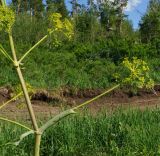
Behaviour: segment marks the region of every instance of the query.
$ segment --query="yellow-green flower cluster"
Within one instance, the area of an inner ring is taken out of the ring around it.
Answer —
[[[15,15],[13,11],[7,7],[3,6],[0,6],[0,31],[4,30],[6,32],[10,32],[13,25],[15,21]]]
[[[73,34],[74,30],[73,32],[73,26],[71,22],[68,19],[64,18],[66,19],[62,20],[62,15],[59,13],[54,13],[50,15],[49,18],[50,24],[50,28],[47,30],[50,32],[48,33],[53,32],[54,40],[54,42],[55,46],[59,46],[57,45],[61,44],[61,40],[62,36],[65,36],[65,38],[70,40],[73,36],[74,32]]]
[[[14,87],[14,91],[12,95],[14,97],[15,96],[21,92],[22,92],[21,85],[19,84],[15,86]],[[28,83],[26,83],[26,86],[29,93],[31,96],[34,92],[35,94],[35,89],[32,87],[34,86],[32,86]],[[23,94],[22,95],[23,97]]]
[[[150,70],[146,62],[142,60],[135,57],[130,61],[129,62],[128,58],[125,58],[123,62],[123,65],[128,69],[129,73],[128,77],[123,80],[123,83],[128,84],[134,87],[141,88],[145,87],[148,88],[153,88],[154,86],[154,82],[150,76],[149,72]]]
[[[61,21],[62,15],[59,13],[54,13],[49,16],[49,20],[51,24],[53,29],[56,31],[62,30],[63,26],[63,22]]]

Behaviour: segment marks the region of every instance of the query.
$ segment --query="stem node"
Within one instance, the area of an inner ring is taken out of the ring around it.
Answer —
[[[14,61],[14,65],[17,69],[19,66],[19,62],[18,61]]]
[[[38,135],[42,135],[43,134],[42,131],[39,130],[34,132],[36,133],[34,134]]]

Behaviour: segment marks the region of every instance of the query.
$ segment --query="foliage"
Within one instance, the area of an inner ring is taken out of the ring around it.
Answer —
[[[123,47],[123,50],[121,47],[121,54],[118,50],[119,48],[114,47],[115,41],[114,42],[110,40],[111,41],[99,41],[93,45],[90,43],[81,43],[77,44],[70,42],[66,42],[66,45],[61,44],[59,47],[51,48],[47,50],[42,46],[33,51],[35,52],[30,55],[30,59],[27,58],[23,66],[23,70],[25,74],[26,79],[31,85],[35,87],[50,88],[58,88],[68,86],[78,88],[106,88],[110,86],[117,81],[114,80],[113,74],[119,72],[124,75],[129,75],[126,68],[122,68],[121,65],[124,56],[129,56],[131,59],[133,55],[146,61],[151,69],[150,74],[156,82],[159,82],[158,74],[159,68],[159,59],[152,58],[152,61],[146,58],[145,54],[149,55],[147,46],[138,45],[131,49]],[[1,76],[0,84],[2,85],[9,84],[13,85],[18,84],[17,78],[14,74],[14,70],[9,68],[11,67],[6,60],[1,58],[0,65],[4,67],[0,70],[1,72],[5,71]],[[19,55],[23,55],[21,54],[23,50],[29,47],[29,45],[18,45],[17,48],[20,49]],[[143,54],[139,52],[145,53]]]
[[[50,15],[49,19],[51,26],[48,30],[50,34],[53,30],[54,39],[53,43],[55,46],[59,46],[62,37],[59,40],[59,36],[62,34],[63,35],[65,36],[62,36],[67,38],[67,39],[71,39],[73,36],[73,26],[71,22],[67,19],[65,18],[62,22],[62,19],[61,21],[62,15],[58,13],[54,13]],[[60,32],[61,34],[60,34],[56,32]]]
[[[4,20],[2,15],[2,29],[4,24],[4,28],[8,33],[9,41],[12,54],[12,57],[8,54],[2,46],[1,47],[1,52],[7,59],[11,61],[13,66],[15,67],[18,78],[21,85],[22,92],[21,92],[10,100],[3,104],[2,103],[1,109],[5,106],[23,93],[26,103],[30,117],[32,123],[33,129],[30,128],[23,125],[24,124],[19,123],[16,121],[11,120],[1,117],[1,120],[13,123],[27,129],[29,131],[25,133],[20,136],[20,141],[16,142],[15,144],[16,146],[20,143],[23,138],[23,135],[25,138],[27,133],[27,135],[32,134],[36,137],[34,146],[35,148],[34,154],[35,156],[39,156],[40,155],[40,151],[41,137],[44,131],[57,122],[63,118],[67,116],[75,113],[76,112],[72,109],[70,109],[61,113],[54,118],[50,120],[47,121],[42,127],[42,129],[38,126],[37,121],[31,102],[29,95],[29,91],[31,90],[31,86],[27,86],[26,81],[25,81],[21,70],[22,60],[35,48],[45,40],[48,36],[49,35],[46,35],[24,54],[21,58],[22,59],[18,59],[13,38],[12,31],[11,26],[12,28],[12,21],[10,25],[10,23],[9,19],[5,19],[5,14],[7,17],[7,13],[11,13],[9,12],[5,12],[5,10],[0,10],[2,11],[0,12],[4,12]],[[52,22],[54,22],[56,25],[55,30],[53,32],[57,31],[57,29],[63,32],[63,25],[61,28],[60,20],[57,19],[59,19],[61,15],[60,14],[56,14],[56,15]],[[65,20],[64,25],[65,31],[71,31],[70,29],[72,25],[71,25],[69,21]],[[5,8],[6,6],[5,4],[1,5]],[[69,33],[64,32],[65,35]],[[6,25],[3,23],[7,23]],[[68,38],[71,36],[67,36]],[[18,86],[17,91],[19,88]],[[4,2],[2,1],[1,1],[2,3]],[[52,33],[51,31],[50,34]],[[60,24],[60,28],[59,26]]]
[[[142,88],[153,89],[154,85],[154,81],[153,80],[150,76],[150,70],[146,62],[140,59],[137,59],[135,56],[132,61],[129,61],[128,58],[125,58],[123,62],[124,67],[128,69],[128,74],[122,81],[122,83],[126,84],[132,87],[135,92],[136,88]]]
[[[94,116],[87,112],[83,115],[77,115],[70,118],[65,119],[59,123],[54,127],[49,129],[44,135],[42,139],[42,145],[41,147],[42,155],[60,155],[64,156],[69,155],[148,155],[152,156],[155,155],[159,155],[160,149],[159,145],[160,139],[160,133],[159,135],[160,127],[159,123],[160,121],[160,109],[150,109],[141,111],[136,109],[128,110],[124,110],[120,109],[111,113],[102,112]],[[12,145],[0,147],[0,152],[2,156],[8,156],[11,152],[13,156],[19,155],[23,156],[32,155],[33,147],[31,141],[34,138],[30,136],[23,141],[17,148]],[[15,126],[1,122],[0,125],[0,145],[4,144],[13,139],[14,139],[16,135],[18,140],[20,134],[24,132],[23,130],[18,128]],[[43,120],[39,121],[42,122]]]
[[[15,2],[17,6],[16,14],[19,20],[16,24],[20,25],[22,32],[19,33],[15,32],[17,47],[22,47],[23,51],[27,47],[31,48],[24,54],[19,52],[20,56],[23,55],[20,60],[16,55],[16,51],[14,47],[13,37],[11,31],[15,19],[13,11],[4,7],[0,6],[0,30],[4,30],[9,33],[10,44],[14,60],[10,59],[16,66],[17,70],[24,94],[33,125],[36,138],[36,141],[40,141],[41,132],[38,126],[30,100],[27,89],[33,91],[30,85],[25,85],[22,73],[21,74],[22,60],[36,47],[43,41],[50,36],[49,40],[37,50],[38,54],[32,55],[30,59],[25,62],[30,69],[24,73],[29,76],[26,78],[31,81],[34,85],[38,82],[39,86],[45,85],[48,87],[61,87],[92,88],[104,88],[116,82],[116,80],[112,78],[112,74],[119,69],[122,58],[125,57],[139,56],[149,58],[150,56],[154,57],[159,54],[159,40],[158,35],[159,27],[158,18],[154,13],[149,11],[151,17],[157,17],[150,23],[156,25],[155,30],[151,32],[151,37],[148,42],[141,43],[137,35],[123,13],[123,7],[127,4],[127,0],[122,3],[119,1],[107,2],[111,4],[111,8],[105,3],[101,4],[101,8],[97,9],[93,2],[89,1],[89,8],[80,6],[75,8],[72,21],[68,16],[68,19],[62,17],[61,13],[54,13],[49,16],[50,23],[49,24],[48,34],[41,38],[46,30],[38,36],[37,29],[40,21],[47,27],[48,23],[45,19],[48,12],[45,10],[41,0],[37,1],[34,1],[34,10],[33,10],[27,6],[27,0],[23,4],[25,16],[29,18],[29,23],[25,18],[26,22],[21,26],[22,21],[20,15],[20,1]],[[95,144],[87,146],[86,153],[84,154],[100,153],[99,149],[102,149],[103,154],[122,155],[122,153],[128,154],[129,153],[133,154],[127,142],[130,138],[129,133],[128,126],[118,120],[110,120],[109,124],[107,133],[105,140],[97,138],[97,140],[92,142]],[[123,63],[126,68],[125,72],[123,74],[128,76],[122,82],[135,88],[154,88],[154,82],[150,77],[148,65],[143,61],[134,57],[131,63],[127,57]],[[74,145],[72,148],[66,146],[67,144],[72,145],[73,137],[69,138],[71,133],[66,133],[64,146],[51,148],[46,150],[54,154],[60,153],[61,155],[74,154],[80,155],[82,149],[76,149]],[[64,7],[62,10],[56,6],[57,12],[65,12],[64,1],[55,1],[56,3],[61,2]],[[31,29],[30,34],[34,33],[30,39],[26,30],[28,22]],[[135,150],[134,154],[139,152],[145,155],[147,152],[147,146],[140,151]],[[4,46],[10,51],[5,36],[1,42],[5,42]],[[39,142],[36,142],[35,147],[37,155],[39,155]],[[2,63],[6,69],[9,67],[8,62],[4,59]],[[99,136],[96,131],[89,131],[86,133],[90,135],[94,132],[94,136]],[[23,35],[23,30],[25,30],[26,36],[22,39],[17,35]],[[103,140],[103,143],[97,149],[98,142]],[[10,55],[4,51],[2,52],[9,59]],[[21,87],[17,86],[14,90],[19,91]],[[30,41],[23,44],[26,37]],[[9,74],[2,71],[4,74],[2,78]],[[58,132],[63,130],[67,128],[62,127]],[[12,83],[16,83],[17,78],[14,79]],[[53,138],[56,142],[59,139],[55,137]],[[46,47],[50,49],[50,51],[44,50]],[[147,25],[151,21],[147,19]],[[28,154],[24,151],[21,151],[21,153]],[[74,37],[73,31],[77,33]],[[68,126],[72,129],[72,124]],[[53,46],[49,45],[52,41]],[[128,148],[124,149],[126,144]],[[72,22],[75,24],[73,28]],[[141,34],[145,32],[145,31],[141,31]],[[17,123],[20,125],[24,127],[24,125]],[[29,1],[31,5],[33,2]],[[48,143],[50,140],[46,139]],[[93,121],[90,122],[94,125]],[[97,127],[96,125],[92,130]],[[89,141],[91,140],[89,135]],[[50,154],[45,152],[44,154]],[[66,43],[71,45],[66,45]],[[140,55],[139,50],[141,50]],[[147,53],[151,51],[148,55]]]
[[[107,19],[116,19],[110,21],[113,28],[115,27],[117,18],[120,17],[119,13],[113,8],[107,8],[107,4],[104,5],[99,3],[96,6],[92,1],[88,1],[88,5],[86,6],[76,3],[72,3],[76,9],[75,16],[67,16],[67,19],[61,17],[59,13],[55,15],[55,10],[50,8],[50,11],[43,12],[43,18],[39,18],[33,14],[32,17],[29,12],[30,8],[26,11],[24,10],[18,13],[16,8],[16,20],[13,27],[13,35],[15,39],[16,47],[18,55],[22,56],[24,51],[32,46],[46,34],[46,31],[49,25],[50,29],[56,30],[55,34],[50,35],[49,39],[36,50],[34,50],[35,56],[31,54],[30,62],[28,59],[25,66],[35,70],[23,69],[26,74],[27,81],[36,87],[47,87],[51,88],[65,86],[80,88],[105,88],[116,82],[112,76],[112,75],[121,68],[121,63],[124,57],[130,58],[135,57],[144,60],[149,63],[153,70],[151,74],[156,81],[159,82],[158,70],[155,67],[159,65],[157,60],[154,64],[152,60],[159,57],[159,40],[158,36],[154,37],[152,41],[142,43],[141,40],[143,41],[141,28],[140,26],[140,31],[134,31],[132,24],[126,17],[122,16],[121,31],[120,35],[111,30],[108,31],[101,22],[101,16],[103,12],[107,15]],[[4,67],[0,71],[0,72],[5,71],[1,76],[0,85],[11,84],[13,85],[18,84],[17,78],[14,74],[14,69],[7,70],[11,67],[2,56],[0,59],[0,65]],[[8,36],[2,32],[0,38],[0,40],[7,52],[11,51],[6,40]],[[146,22],[147,25],[151,25],[151,28],[147,28],[143,33],[146,37],[150,37],[147,33],[154,34],[147,30],[150,30],[154,27],[150,21]],[[52,6],[55,2],[51,0],[47,2],[46,7]],[[107,12],[113,10],[114,14],[106,14]],[[14,6],[18,7],[18,2],[14,2]],[[22,2],[22,8],[25,8],[26,4]],[[158,34],[158,29],[154,29],[154,33]],[[27,2],[28,8],[30,5],[31,1]],[[65,29],[65,35],[60,31]],[[68,37],[71,37],[70,41],[66,41]],[[149,12],[153,12],[153,10],[148,8]],[[46,17],[49,17],[49,24]],[[126,74],[127,70],[122,70]],[[42,26],[38,26],[40,22]],[[63,60],[59,58],[63,56]],[[67,62],[71,60],[71,64]],[[113,69],[114,73],[111,73]]]
[[[155,59],[148,60],[148,64],[150,65],[151,69],[151,75],[153,79],[154,79],[157,84],[160,84],[160,62],[159,58],[153,58]]]
[[[47,7],[47,11],[50,12],[52,12],[56,13],[54,12],[61,14],[62,16],[62,18],[66,18],[68,15],[68,11],[66,7],[65,2],[64,0],[46,0]]]
[[[160,34],[160,11],[159,13],[160,7],[160,1],[158,0],[150,0],[149,3],[148,9],[146,14],[142,17],[142,19],[140,23],[140,28],[141,38],[144,43],[149,43],[158,38],[159,38]]]
[[[14,91],[13,90],[14,94],[13,96],[14,96],[20,93],[21,91],[22,93],[22,89],[20,84],[18,85],[17,85],[13,87]],[[30,95],[34,93],[35,93],[35,88],[32,87],[34,86],[32,86],[28,83],[26,81],[26,86],[28,91]]]
[[[42,13],[44,10],[45,5],[44,5],[42,0],[38,0],[34,1],[35,0],[26,1],[16,0],[12,0],[11,7],[12,5],[12,9],[13,7],[15,11],[16,9],[16,12],[19,16],[20,12],[21,14],[30,13],[30,15],[33,15],[38,18],[41,17],[42,17]]]

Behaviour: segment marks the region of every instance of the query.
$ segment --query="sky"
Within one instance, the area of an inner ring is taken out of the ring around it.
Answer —
[[[141,19],[141,18],[145,13],[146,12],[149,1],[150,0],[129,0],[129,2],[127,8],[125,9],[125,13],[127,14],[129,19],[132,20],[133,25],[134,29],[137,29],[139,24],[139,22]]]
[[[139,24],[139,22],[141,18],[145,13],[148,5],[149,0],[129,0],[128,3],[127,7],[125,9],[125,15],[126,13],[128,15],[128,19],[132,21],[134,29],[137,29]],[[71,10],[71,4],[68,2],[71,0],[66,0],[66,4],[69,10],[70,8]],[[86,4],[87,0],[78,0],[78,3],[82,4]],[[8,4],[11,0],[7,0]]]
[[[126,8],[125,9],[125,14],[128,15],[128,19],[132,21],[134,29],[137,29],[142,16],[145,14],[149,1],[150,0],[128,0],[128,4]],[[86,4],[87,0],[79,0],[77,1],[81,4]],[[71,6],[69,2],[71,0],[66,0],[66,3],[69,9],[71,8]],[[112,1],[114,0],[110,0]]]

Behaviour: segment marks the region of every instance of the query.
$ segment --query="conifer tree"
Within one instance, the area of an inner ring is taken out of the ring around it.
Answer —
[[[140,23],[140,30],[141,38],[142,42],[147,43],[151,42],[151,41],[159,39],[160,40],[160,11],[160,0],[150,0],[148,8],[146,13],[143,17]]]

